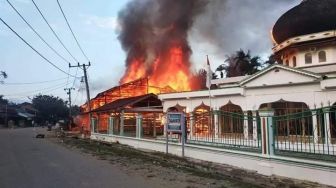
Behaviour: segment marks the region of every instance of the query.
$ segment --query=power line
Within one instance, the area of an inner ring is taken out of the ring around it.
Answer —
[[[24,39],[15,31],[1,18],[0,19],[14,34],[18,37],[27,45],[33,50],[46,61],[54,67],[65,74],[70,76],[73,77],[74,77],[73,75],[69,74],[57,66],[45,57],[31,45]]]
[[[7,2],[13,9],[21,18],[29,27],[46,45],[57,55],[67,63],[71,63],[69,61],[60,54],[48,43],[46,41],[32,26],[32,25],[28,23],[28,22],[20,13],[13,5],[14,4],[11,4],[9,0],[7,0]]]
[[[76,62],[79,62],[70,52],[66,47],[64,44],[53,29],[49,23],[46,19],[42,12],[41,12],[39,8],[35,2],[36,1],[32,0],[33,3],[36,8],[42,17],[43,19],[46,23],[53,33],[54,35],[58,40],[64,48],[69,54]]]
[[[81,51],[83,55],[84,55],[88,62],[90,62],[90,61],[87,56],[84,52],[75,35],[67,19],[60,3],[59,4],[59,0],[57,0],[57,3],[59,7],[66,22],[68,26],[68,27],[70,30],[72,34],[72,35],[74,38],[77,44],[77,45]]]
[[[13,82],[5,82],[4,85],[27,85],[40,84],[53,82],[67,79],[69,77],[67,77],[58,79],[44,81],[34,82],[20,82],[22,83],[16,82],[17,83]]]
[[[78,70],[80,68],[77,67],[74,80],[73,81],[72,87],[74,87],[77,76]]]
[[[66,86],[66,83],[63,83],[59,84],[48,87],[37,90],[28,91],[16,93],[8,94],[9,95],[4,94],[4,96],[20,96],[33,93],[38,93],[43,91],[45,92],[52,91],[57,89],[62,88]]]

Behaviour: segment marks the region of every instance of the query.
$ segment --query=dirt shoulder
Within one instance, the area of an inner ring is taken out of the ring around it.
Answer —
[[[49,138],[49,139],[72,149],[78,150],[84,153],[93,155],[102,160],[107,160],[113,165],[131,175],[141,175],[147,178],[155,178],[169,183],[170,182],[178,187],[262,187],[306,187],[328,187],[310,182],[296,180],[274,176],[269,177],[258,174],[256,172],[248,171],[226,165],[211,163],[187,158],[183,158],[171,155],[167,155],[163,153],[138,150],[131,147],[115,143],[102,143],[90,140],[86,140],[74,138]]]

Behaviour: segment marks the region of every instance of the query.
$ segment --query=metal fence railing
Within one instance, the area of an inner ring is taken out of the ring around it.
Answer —
[[[188,127],[188,134],[187,143],[192,144],[197,144],[210,146],[230,149],[241,150],[256,152],[261,152],[260,120],[256,113],[254,116],[252,114],[248,115],[244,115],[243,113],[220,111],[214,111],[195,114],[187,117],[189,120]]]
[[[336,161],[336,124],[335,126],[336,118],[336,110],[332,108],[323,108],[321,109],[311,110],[302,112],[277,116],[273,116],[274,151],[275,155],[280,155],[313,159]]]

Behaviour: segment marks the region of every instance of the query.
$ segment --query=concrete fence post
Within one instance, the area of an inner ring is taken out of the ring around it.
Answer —
[[[324,143],[330,145],[331,143],[331,137],[330,122],[330,118],[329,114],[330,108],[325,108],[323,109],[324,119],[325,117],[324,121],[325,141]]]
[[[275,125],[273,125],[273,121],[274,111],[272,110],[265,110],[267,111],[263,111],[259,112],[259,113],[261,120],[261,132],[262,140],[261,138],[262,144],[261,143],[262,149],[262,155],[265,156],[269,156],[267,157],[274,155],[274,139],[273,130]]]
[[[243,120],[244,124],[243,131],[244,135],[244,139],[246,139],[247,141],[248,137],[248,133],[249,135],[248,128],[248,112],[244,112]]]
[[[120,136],[123,136],[124,134],[124,110],[122,110],[120,116]]]
[[[253,139],[254,141],[258,141],[258,134],[257,119],[257,112],[255,111],[254,110],[252,116],[253,114]]]
[[[214,126],[215,131],[214,129],[215,135],[215,136],[216,141],[219,137],[219,116],[218,118],[219,114],[219,112],[220,111],[216,110],[214,112],[214,124],[215,128]]]
[[[194,129],[194,116],[193,112],[190,112],[190,138],[193,138],[195,130]]]
[[[319,141],[318,137],[317,118],[317,113],[315,109],[313,112],[312,110],[312,118],[313,128],[313,132],[314,144],[318,144],[318,139]]]
[[[143,133],[142,128],[142,116],[141,114],[137,114],[136,117],[136,138],[142,138],[142,131]]]
[[[93,117],[91,119],[91,132],[94,133],[98,132],[97,129],[97,118]]]
[[[108,133],[109,135],[113,135],[113,133],[115,118],[112,116],[110,116],[109,119],[108,129]]]

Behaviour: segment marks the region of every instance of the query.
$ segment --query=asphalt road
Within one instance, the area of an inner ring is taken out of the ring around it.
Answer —
[[[77,151],[71,150],[54,143],[46,139],[35,139],[36,131],[32,128],[23,128],[21,129],[0,129],[0,188],[55,188],[86,187],[95,188],[114,187],[118,188],[127,187],[135,187],[139,188],[144,187],[168,187],[158,180],[150,179],[140,176],[129,175],[112,165],[107,161],[99,160],[92,156],[83,154]]]

